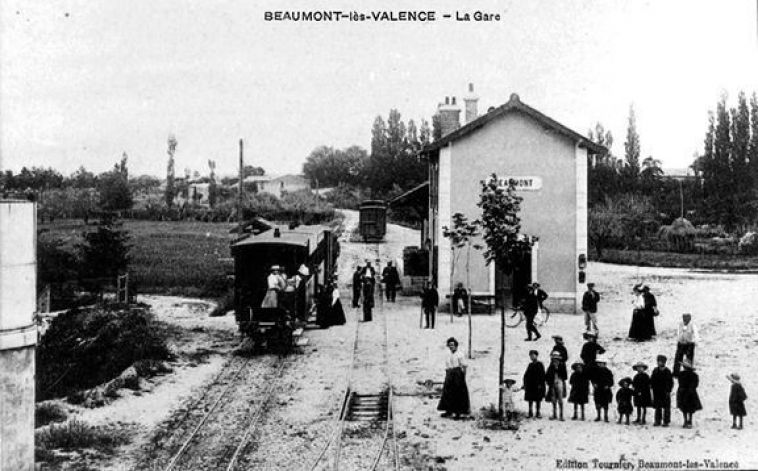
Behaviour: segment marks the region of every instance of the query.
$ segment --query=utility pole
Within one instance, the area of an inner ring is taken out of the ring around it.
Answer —
[[[237,213],[237,220],[241,228],[242,222],[242,213],[243,195],[244,173],[243,141],[241,137],[239,140],[239,169],[238,190]]]

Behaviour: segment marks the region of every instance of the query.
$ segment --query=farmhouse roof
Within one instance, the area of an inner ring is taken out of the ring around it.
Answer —
[[[439,149],[452,142],[468,135],[480,129],[499,117],[511,112],[519,112],[530,117],[547,129],[558,133],[576,142],[579,146],[587,149],[591,153],[599,155],[608,151],[605,147],[595,143],[578,133],[531,107],[521,102],[517,94],[512,93],[508,102],[468,123],[438,140],[426,146],[421,150],[421,154],[426,154]]]

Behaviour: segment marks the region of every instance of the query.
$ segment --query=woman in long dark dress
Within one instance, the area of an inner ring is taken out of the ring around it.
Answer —
[[[466,383],[465,376],[467,367],[462,353],[458,351],[458,342],[453,336],[447,340],[447,346],[450,351],[445,360],[446,374],[441,398],[439,403],[437,409],[443,411],[442,417],[449,417],[455,414],[455,418],[459,418],[461,414],[470,414],[470,405],[468,389]]]
[[[330,293],[329,325],[344,325],[346,321],[345,313],[340,300],[340,296],[337,284],[338,283],[333,281]]]
[[[650,328],[650,323],[647,318],[647,312],[645,308],[645,299],[641,283],[633,287],[634,300],[633,301],[633,312],[632,319],[629,330],[628,337],[636,341],[643,341],[651,339]]]
[[[677,406],[683,413],[684,421],[683,428],[692,428],[692,416],[694,412],[702,409],[702,405],[697,390],[699,383],[699,377],[695,372],[692,364],[687,357],[682,362],[683,369],[678,376],[679,385],[676,396]]]
[[[655,318],[658,314],[657,301],[655,296],[650,292],[650,288],[646,285],[642,287],[642,293],[644,305],[646,328],[647,326],[647,335],[649,339],[657,335],[655,324]]]

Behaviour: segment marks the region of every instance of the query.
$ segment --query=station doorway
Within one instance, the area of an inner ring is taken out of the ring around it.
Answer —
[[[532,259],[533,249],[524,253],[522,259],[518,261],[510,274],[506,274],[496,264],[495,269],[495,302],[497,307],[503,307],[503,302],[505,302],[505,307],[514,307],[520,304],[526,294],[526,288],[528,284],[532,283]]]

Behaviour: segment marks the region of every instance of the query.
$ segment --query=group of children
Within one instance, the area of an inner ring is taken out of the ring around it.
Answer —
[[[571,364],[572,374],[568,377],[566,365],[568,355],[561,336],[553,336],[556,342],[550,355],[550,363],[546,371],[539,359],[536,349],[529,352],[530,360],[523,377],[523,388],[515,388],[516,380],[509,378],[505,379],[501,388],[502,400],[507,419],[514,418],[514,393],[523,389],[529,407],[527,417],[541,418],[540,410],[541,402],[545,400],[552,403],[552,414],[549,419],[563,421],[563,400],[568,394],[568,401],[574,405],[572,420],[585,420],[585,405],[589,402],[590,384],[592,384],[594,402],[597,413],[595,420],[608,422],[608,409],[613,397],[614,377],[603,354],[604,350],[597,345],[595,335],[584,335],[588,341],[582,350],[582,361]],[[618,383],[619,388],[616,393],[618,424],[630,425],[630,415],[636,410],[635,424],[646,425],[648,407],[655,409],[653,426],[669,427],[671,417],[671,395],[674,385],[674,376],[666,364],[668,359],[663,355],[657,355],[657,364],[651,374],[647,374],[648,366],[643,362],[637,362],[632,368],[636,373],[633,378],[625,376]],[[676,395],[676,406],[683,414],[683,428],[692,428],[692,414],[703,408],[697,390],[699,378],[690,359],[686,358],[681,362],[682,370],[676,375],[679,383]],[[732,373],[726,377],[732,384],[729,399],[730,412],[733,418],[733,429],[742,429],[746,411],[744,403],[747,397],[738,374]],[[567,395],[566,380],[572,388]],[[593,355],[586,355],[589,350]],[[533,405],[536,411],[533,415]]]

